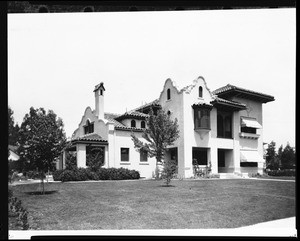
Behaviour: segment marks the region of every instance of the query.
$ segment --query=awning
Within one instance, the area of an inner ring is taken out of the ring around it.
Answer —
[[[258,151],[248,150],[246,151],[240,151],[240,162],[264,162],[264,159],[259,155]]]
[[[241,117],[243,118],[241,118],[242,121],[241,126],[243,127],[247,127],[256,128],[258,129],[263,127],[254,119],[250,119]]]

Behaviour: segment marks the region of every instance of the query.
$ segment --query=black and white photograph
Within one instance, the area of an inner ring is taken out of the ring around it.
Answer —
[[[34,236],[131,236],[296,237],[296,159],[295,138],[296,108],[296,7],[291,5],[276,7],[239,7],[225,8],[221,6],[206,7],[162,5],[161,8],[141,3],[130,7],[90,2],[73,4],[45,1],[8,1],[7,22],[8,173],[8,239],[29,239]]]

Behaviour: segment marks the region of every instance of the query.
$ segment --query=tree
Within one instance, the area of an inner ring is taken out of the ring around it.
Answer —
[[[279,168],[279,164],[278,159],[276,156],[276,143],[274,141],[270,141],[272,142],[268,145],[266,157],[266,168],[268,168],[272,170],[277,170]]]
[[[31,106],[29,114],[26,114],[21,125],[20,130],[19,140],[20,146],[19,150],[20,158],[23,163],[23,169],[28,170],[36,170],[40,173],[40,177],[43,185],[43,194],[44,192],[44,181],[46,171],[51,171],[55,169],[55,161],[61,153],[62,150],[66,142],[65,132],[64,132],[62,119],[58,118],[56,114],[50,109],[47,114],[43,108],[35,109]]]
[[[8,106],[8,144],[10,145],[17,146],[17,142],[18,136],[19,127],[17,123],[16,125],[14,122],[13,113],[14,113],[12,109]]]
[[[168,170],[175,170],[169,166],[173,164],[164,161],[164,155],[167,150],[167,147],[174,144],[175,140],[179,138],[179,128],[177,123],[177,119],[171,120],[169,115],[163,109],[159,109],[155,115],[152,108],[149,113],[149,117],[146,120],[146,124],[147,128],[143,130],[142,137],[147,141],[145,142],[140,141],[132,132],[132,138],[135,147],[138,151],[142,151],[146,152],[149,157],[156,157],[156,165],[162,163],[164,167],[164,173],[168,173],[164,176],[168,185],[174,173],[173,173]]]
[[[287,143],[287,144],[283,151],[281,155],[281,164],[283,169],[290,169],[294,168],[295,164],[295,152],[293,148],[291,147],[289,143]]]

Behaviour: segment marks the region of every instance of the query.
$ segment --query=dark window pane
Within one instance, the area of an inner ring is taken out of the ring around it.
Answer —
[[[146,151],[142,151],[141,149],[140,154],[140,162],[147,162],[148,160],[147,152]]]
[[[141,121],[141,128],[145,128],[145,121]]]
[[[129,148],[121,148],[121,161],[129,161]]]
[[[258,163],[256,162],[241,162],[240,165],[240,167],[257,167],[258,165]]]
[[[133,120],[131,122],[131,127],[136,127],[136,122],[137,121]]]
[[[167,92],[167,99],[168,101],[171,97],[170,89],[168,89]]]

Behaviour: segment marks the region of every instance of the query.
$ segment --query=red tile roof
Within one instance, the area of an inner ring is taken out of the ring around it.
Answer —
[[[242,94],[244,98],[254,99],[255,100],[260,101],[264,103],[271,101],[274,101],[274,97],[263,93],[250,90],[242,88],[229,84],[227,84],[227,85],[217,89],[212,92],[214,94],[224,98],[228,97],[232,97],[236,95],[237,94]]]

